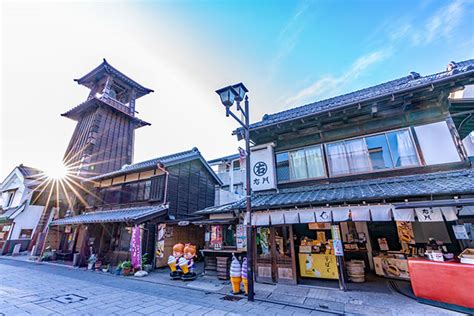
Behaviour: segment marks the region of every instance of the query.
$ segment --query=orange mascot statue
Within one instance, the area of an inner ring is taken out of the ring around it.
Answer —
[[[179,264],[181,259],[183,259],[184,250],[185,246],[181,243],[180,243],[173,245],[173,254],[169,256],[168,260],[168,264],[170,268],[171,272],[170,273],[170,278],[173,280],[181,279],[181,275],[183,274],[182,270]]]
[[[190,244],[186,244],[184,248],[184,254],[180,261],[179,265],[180,265],[182,272],[183,273],[181,277],[182,280],[185,281],[195,280],[197,277],[197,275],[194,270],[194,259],[196,256],[196,246]]]

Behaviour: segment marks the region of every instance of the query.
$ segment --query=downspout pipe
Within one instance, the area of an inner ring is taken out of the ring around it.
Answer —
[[[167,171],[163,164],[159,162],[157,165],[158,169],[164,172],[165,174],[165,184],[164,191],[163,204],[165,204],[167,203],[168,191],[168,185],[169,175],[169,171]]]

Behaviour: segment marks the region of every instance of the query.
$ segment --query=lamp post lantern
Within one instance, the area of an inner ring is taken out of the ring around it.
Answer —
[[[220,96],[222,104],[226,107],[226,117],[231,116],[241,125],[244,130],[245,145],[246,149],[246,214],[248,221],[246,230],[247,234],[247,255],[248,265],[247,269],[248,279],[248,301],[254,301],[254,275],[253,271],[254,267],[254,262],[253,258],[254,252],[253,235],[251,223],[251,201],[250,172],[250,133],[249,102],[247,94],[248,90],[242,82],[234,85],[217,90],[216,93]],[[244,119],[243,121],[235,114],[231,110],[235,100],[237,107],[237,111],[241,112]],[[244,101],[244,108],[241,107],[241,101]]]

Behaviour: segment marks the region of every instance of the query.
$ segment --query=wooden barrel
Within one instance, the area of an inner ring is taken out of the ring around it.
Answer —
[[[356,260],[347,262],[346,267],[347,265],[347,271],[349,278],[352,282],[359,283],[365,282],[365,278],[364,263],[360,261],[354,261]]]

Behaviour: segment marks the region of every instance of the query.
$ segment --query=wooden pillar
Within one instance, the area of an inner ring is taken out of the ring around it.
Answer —
[[[107,78],[103,91],[103,95],[109,97],[110,90],[112,86],[113,82],[113,78],[109,75]]]
[[[130,102],[129,100],[130,113],[133,117],[134,116],[135,110],[135,108],[136,92],[135,88],[132,88],[130,92]]]

